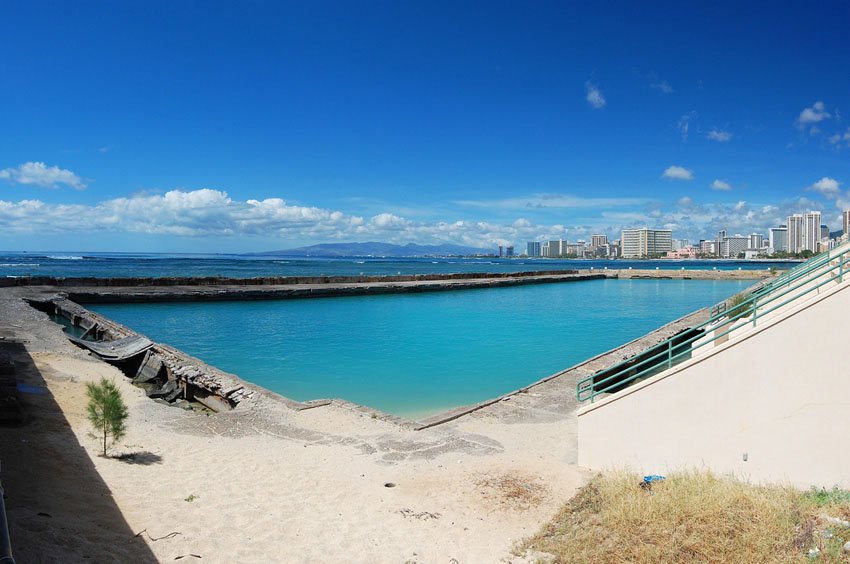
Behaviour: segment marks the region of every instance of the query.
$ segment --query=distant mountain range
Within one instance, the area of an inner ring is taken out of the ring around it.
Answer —
[[[321,244],[291,249],[256,253],[252,253],[259,255],[282,256],[340,257],[367,257],[371,256],[386,257],[450,256],[463,256],[481,254],[494,254],[494,249],[478,248],[452,244],[430,245],[421,245],[413,244],[399,245],[376,242],[366,242],[362,243],[341,243]]]

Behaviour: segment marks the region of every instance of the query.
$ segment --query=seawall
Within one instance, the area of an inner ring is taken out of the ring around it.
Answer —
[[[225,278],[57,278],[33,277],[2,280],[2,285],[30,296],[61,295],[77,303],[113,303],[289,299],[444,291],[592,280],[608,278],[621,279],[701,279],[756,280],[771,276],[770,271],[676,270],[570,270],[509,273],[475,273],[444,275],[353,277],[284,277],[243,279]]]

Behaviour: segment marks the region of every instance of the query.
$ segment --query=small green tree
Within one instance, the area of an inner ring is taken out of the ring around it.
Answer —
[[[103,450],[103,455],[106,456],[108,438],[111,438],[113,442],[121,439],[126,433],[125,421],[128,416],[128,410],[115,383],[103,377],[99,383],[86,382],[89,401],[87,408],[89,421],[97,432],[92,436],[102,440]]]

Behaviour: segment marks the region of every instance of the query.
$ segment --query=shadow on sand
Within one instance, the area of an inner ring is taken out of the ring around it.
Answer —
[[[141,452],[124,453],[110,457],[112,458],[128,464],[137,465],[143,465],[145,466],[155,464],[162,464],[162,456],[146,451],[139,451]]]
[[[0,351],[9,354],[14,362],[19,386],[19,401],[24,417],[22,424],[0,426],[0,460],[2,464],[2,483],[7,496],[6,503],[13,553],[18,562],[156,562],[156,558],[142,539],[135,536],[113,499],[110,491],[96,470],[84,447],[77,440],[59,406],[46,387],[45,379],[22,344],[3,340],[0,344]],[[135,464],[152,464],[160,462],[160,456],[143,452],[131,455],[124,462]]]

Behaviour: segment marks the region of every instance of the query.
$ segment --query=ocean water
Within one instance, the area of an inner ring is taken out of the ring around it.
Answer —
[[[0,252],[0,276],[119,277],[218,276],[241,278],[268,276],[354,275],[378,275],[489,272],[512,272],[533,270],[594,269],[672,269],[765,270],[770,268],[785,269],[795,265],[793,261],[686,260],[588,260],[469,258],[373,258],[363,257],[329,258],[277,257],[241,255],[189,254],[77,253],[20,253]]]
[[[161,342],[165,342],[258,385],[297,400],[338,397],[412,418],[491,398],[533,382],[635,338],[701,307],[712,305],[749,286],[752,282],[719,280],[594,280],[568,283],[430,293],[248,302],[95,305],[90,308]]]

